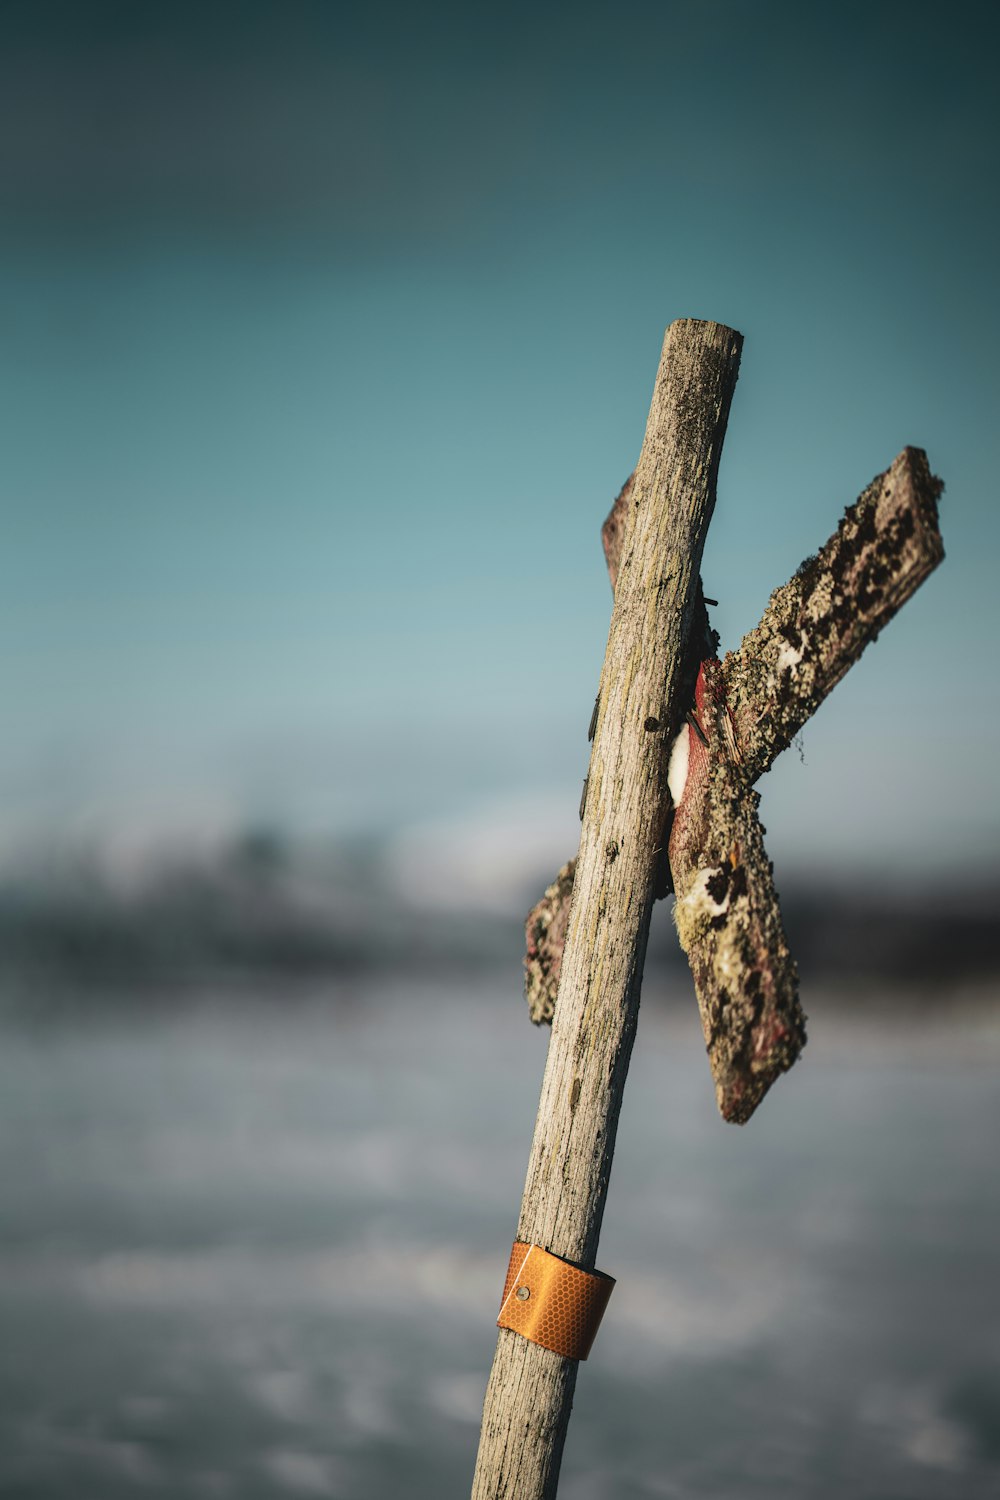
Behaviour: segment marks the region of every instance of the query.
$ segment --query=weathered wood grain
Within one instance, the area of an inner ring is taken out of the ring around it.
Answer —
[[[666,747],[675,736],[683,710],[683,669],[696,605],[703,544],[714,505],[717,470],[743,342],[739,334],[721,325],[684,319],[667,329],[647,427],[629,505],[601,684],[578,859],[550,1043],[516,1238],[544,1247],[588,1270],[594,1267],[623,1090],[636,1027],[641,977],[661,847],[670,810]],[[473,1500],[541,1500],[554,1497],[577,1365],[501,1328],[484,1408]]]

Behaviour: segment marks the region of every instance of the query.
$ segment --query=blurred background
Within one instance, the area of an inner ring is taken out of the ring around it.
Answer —
[[[519,998],[523,915],[576,845],[587,728],[611,611],[598,528],[638,454],[665,324],[687,315],[731,323],[746,340],[703,573],[725,649],[906,443],[924,447],[944,484],[945,560],[761,785],[763,814],[811,1025],[808,1052],[745,1130],[717,1119],[688,977],[665,905],[658,907],[600,1257],[620,1282],[577,1396],[559,1492],[570,1500],[645,1497],[987,1497],[1000,1487],[1000,1341],[996,1289],[1000,1032],[994,914],[1000,885],[997,508],[997,19],[981,4],[636,3],[528,6],[7,2],[0,9],[0,591],[4,732],[0,740],[0,1490],[12,1497],[434,1497],[466,1493],[547,1041]]]

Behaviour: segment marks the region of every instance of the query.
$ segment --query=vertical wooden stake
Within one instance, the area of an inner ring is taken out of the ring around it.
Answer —
[[[666,752],[686,708],[683,673],[697,597],[703,545],[714,506],[716,478],[742,347],[741,335],[712,321],[680,320],[666,334],[625,532],[601,684],[580,845],[560,986],[516,1238],[540,1245],[588,1270],[594,1269],[623,1092],[637,1021],[641,978],[660,855],[651,830],[665,829],[670,806]],[[551,1500],[555,1496],[578,1364],[501,1328],[486,1397],[472,1500]]]

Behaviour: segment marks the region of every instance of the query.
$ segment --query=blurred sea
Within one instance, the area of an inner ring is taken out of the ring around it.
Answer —
[[[12,1500],[328,1496],[354,1500],[463,1496],[470,1486],[500,1287],[514,1230],[547,1038],[528,1024],[515,968],[439,975],[372,972],[178,988],[149,1005],[119,992],[114,1005],[23,1002],[5,1007],[0,1052],[3,1218],[0,1288],[0,1493]],[[803,993],[811,1024],[806,1055],[743,1130],[718,1120],[690,991],[680,975],[647,990],[623,1113],[599,1264],[619,1280],[593,1354],[581,1373],[559,1491],[564,1500],[778,1497],[800,1500],[988,1500],[1000,1493],[1000,1173],[1000,1013],[991,996],[942,995],[936,1007],[890,1004],[873,988],[846,1010],[832,991]]]

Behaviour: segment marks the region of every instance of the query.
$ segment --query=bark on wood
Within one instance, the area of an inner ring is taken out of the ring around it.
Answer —
[[[722,663],[706,659],[699,677],[698,723],[710,752],[694,729],[686,731],[687,777],[668,845],[679,935],[692,968],[720,1110],[726,1119],[745,1122],[773,1079],[790,1066],[804,1041],[804,1019],[798,1004],[796,974],[786,944],[751,787],[792,739],[860,654],[944,556],[936,515],[941,483],[931,475],[924,452],[908,447],[848,510],[826,546],[774,594],[760,623]],[[533,1021],[551,1020],[567,905],[572,895],[572,861],[529,916],[526,991]],[[613,585],[632,480],[626,481],[601,535]]]
[[[529,915],[526,926],[525,990],[531,1018],[536,1024],[551,1022],[561,973],[576,864],[575,857],[564,865]]]
[[[737,745],[749,783],[756,780],[790,742],[853,663],[944,556],[936,507],[943,485],[930,472],[925,452],[908,446],[886,472],[876,477],[843,517],[837,529],[817,555],[806,560],[788,583],[775,591],[760,622],[724,661],[725,696],[732,714]]]
[[[670,808],[666,752],[684,709],[682,671],[697,600],[701,554],[714,503],[717,471],[743,341],[734,331],[713,323],[684,320],[668,328],[625,528],[621,565],[601,683],[580,846],[552,1032],[517,1235],[589,1270],[594,1267],[623,1090],[637,1019],[641,976],[661,845]],[[473,1500],[538,1500],[554,1496],[577,1365],[501,1328],[485,1403]]]
[[[805,1043],[805,1019],[799,1002],[797,970],[789,952],[757,810],[759,799],[743,776],[724,690],[721,664],[713,657],[701,663],[696,686],[693,725],[682,727],[677,750],[686,764],[685,786],[673,819],[668,850],[675,891],[674,915],[680,942],[690,962],[720,1114],[729,1122],[745,1123],[776,1078],[793,1064]]]
[[[622,487],[602,527],[601,538],[612,589],[615,589],[622,546],[624,527],[635,477],[634,470]]]

